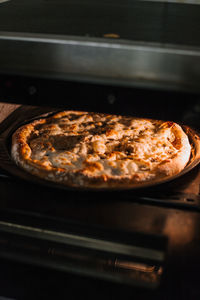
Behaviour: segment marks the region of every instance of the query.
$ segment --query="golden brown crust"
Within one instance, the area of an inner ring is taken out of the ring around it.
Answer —
[[[29,124],[22,126],[13,134],[12,141],[12,157],[17,164],[32,174],[44,179],[60,183],[69,186],[100,188],[127,188],[161,179],[178,173],[185,167],[189,159],[191,149],[188,138],[180,126],[173,122],[165,122],[158,120],[143,119],[113,115],[72,111],[64,111],[58,113],[53,116],[42,119],[36,120]]]
[[[187,136],[182,129],[178,124],[173,124],[171,131],[174,133],[175,139],[172,143],[173,146],[178,150],[177,154],[172,155],[172,157],[167,161],[163,161],[158,167],[158,172],[165,172],[166,176],[171,176],[175,174],[180,172],[184,167],[188,161],[190,156],[191,151],[191,147]]]

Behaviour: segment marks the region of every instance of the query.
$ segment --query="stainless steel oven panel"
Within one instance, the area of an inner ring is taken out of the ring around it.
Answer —
[[[146,43],[117,39],[63,36],[44,34],[14,33],[0,32],[0,73],[63,79],[85,82],[90,82],[119,85],[124,86],[137,86],[180,90],[187,91],[200,91],[200,49],[173,45]]]

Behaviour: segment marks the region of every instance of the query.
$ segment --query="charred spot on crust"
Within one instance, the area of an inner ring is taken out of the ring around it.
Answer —
[[[128,118],[124,117],[125,118],[122,118],[117,122],[129,128],[130,126],[131,128],[132,122],[132,118]]]
[[[71,115],[70,113],[67,117],[69,118],[69,120],[73,121],[71,120],[76,120],[80,118],[81,116],[86,115],[86,113],[78,114],[71,113]],[[63,116],[65,117],[67,116]]]
[[[83,136],[79,135],[66,136],[64,135],[58,135],[54,136],[55,135],[51,136],[50,135],[49,139],[51,142],[53,147],[57,150],[64,150],[68,151],[74,148],[78,142],[79,144],[80,142],[83,138]]]

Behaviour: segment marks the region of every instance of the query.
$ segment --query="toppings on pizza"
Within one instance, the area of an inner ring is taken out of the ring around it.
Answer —
[[[12,152],[12,156],[16,163],[31,173],[43,178],[67,185],[90,187],[134,187],[135,184],[142,183],[178,173],[184,168],[188,161],[190,156],[190,145],[187,136],[179,125],[173,122],[167,122],[124,116],[72,111],[64,111],[47,118],[36,120],[18,129],[13,136]]]

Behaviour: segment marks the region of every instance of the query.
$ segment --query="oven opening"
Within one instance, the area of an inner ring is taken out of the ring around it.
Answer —
[[[8,94],[9,103],[15,102],[12,95],[16,95],[17,102],[23,104],[9,114],[1,123],[0,135],[3,146],[0,151],[0,185],[3,197],[0,210],[0,256],[8,260],[20,262],[75,274],[142,288],[158,290],[165,280],[169,281],[176,276],[185,253],[183,249],[187,248],[195,237],[195,232],[200,206],[199,183],[199,168],[196,166],[175,180],[143,189],[107,192],[81,191],[66,190],[36,182],[32,182],[12,171],[13,166],[7,154],[11,143],[4,139],[12,134],[16,126],[47,112],[56,110],[71,109],[117,114],[129,115],[142,118],[153,118],[177,122],[189,126],[197,132],[199,128],[199,96],[191,94],[148,89],[133,89],[111,86],[100,87],[93,84],[85,86],[81,84],[74,90],[75,85],[58,81],[49,80],[8,76],[13,89],[4,91]],[[30,84],[36,87],[37,93],[23,93]],[[69,91],[72,87],[74,93],[69,101]],[[58,98],[58,94],[62,96],[58,100],[58,106],[53,101]],[[89,97],[87,103],[84,103],[85,96]],[[176,255],[181,250],[181,257]],[[177,271],[173,274],[175,265]],[[64,90],[64,96],[60,91]]]

